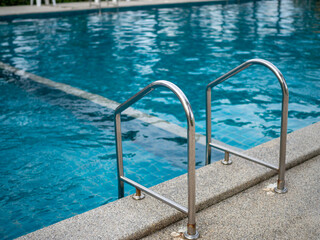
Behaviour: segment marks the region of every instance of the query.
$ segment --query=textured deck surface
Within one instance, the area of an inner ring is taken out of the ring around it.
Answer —
[[[129,196],[124,198],[76,216],[24,236],[18,239],[138,239],[155,232],[184,218],[184,214],[148,196],[142,201],[135,201]],[[218,162],[201,168],[196,171],[197,179],[197,197],[196,201],[198,211],[205,209],[235,195],[276,175],[277,172],[236,157],[231,157],[233,165],[225,166]],[[296,131],[288,135],[287,152],[287,168],[291,168],[320,155],[320,122]],[[155,191],[187,207],[187,179],[186,174],[176,178],[160,184],[151,188]],[[279,139],[275,139],[244,152],[247,154],[264,160],[277,165],[279,148]],[[288,178],[288,185],[289,193],[284,195],[274,195],[272,199],[279,201],[296,197],[294,186],[291,182],[293,178]],[[221,212],[222,217],[213,213],[214,218],[234,218],[237,206],[233,206],[229,211]],[[198,216],[200,234],[206,234],[205,225]],[[318,175],[305,176],[301,173],[306,184]],[[274,224],[269,218],[259,215],[268,224]],[[295,205],[291,207],[285,206],[286,211],[295,211]],[[253,222],[257,216],[253,213],[246,216],[251,217]],[[257,207],[263,209],[265,205],[257,203]],[[212,230],[214,235],[218,226],[214,225]],[[170,238],[167,230],[165,239]],[[207,221],[211,224],[210,217]]]
[[[319,173],[320,167],[320,155],[302,164],[291,169],[287,173],[287,179],[289,190],[288,194],[279,195],[268,191],[269,187],[276,181],[275,177],[234,196],[198,213],[197,217],[199,230],[201,233],[201,239],[276,239],[299,239],[318,240],[320,236],[320,177]],[[187,220],[183,220],[145,238],[144,240],[167,239],[179,229],[184,228]]]

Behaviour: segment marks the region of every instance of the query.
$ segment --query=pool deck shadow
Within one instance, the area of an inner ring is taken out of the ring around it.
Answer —
[[[149,235],[186,217],[185,215],[155,199],[149,196],[141,201],[135,201],[129,196],[124,198],[73,217],[21,237],[18,239],[138,239]],[[237,157],[231,156],[234,164],[226,166],[218,162],[209,165],[196,170],[196,206],[198,212],[218,203],[266,180],[276,175],[277,172],[258,165]],[[287,145],[287,170],[317,156],[320,155],[320,122],[314,124],[289,134]],[[187,207],[187,176],[183,175],[176,178],[152,187],[151,189]],[[275,139],[246,151],[246,154],[266,161],[273,164],[278,165],[279,145],[279,139]],[[275,194],[272,198],[285,198],[287,194],[282,195]],[[226,212],[224,218],[229,217]],[[167,235],[167,239],[172,238]]]

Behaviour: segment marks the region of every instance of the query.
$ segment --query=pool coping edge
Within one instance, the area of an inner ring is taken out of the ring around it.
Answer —
[[[54,239],[58,238],[69,239],[98,239],[102,238],[113,239],[135,239],[140,238],[180,220],[185,217],[183,214],[158,201],[148,196],[145,200],[138,202],[133,200],[129,196],[124,198],[81,214],[28,234],[17,239]],[[234,163],[229,166],[225,166],[217,162],[196,170],[197,180],[197,212],[219,202],[276,175],[275,171],[260,166],[236,157],[231,157]],[[311,158],[320,154],[320,122],[314,124],[288,134],[287,159],[287,168],[291,168]],[[151,188],[155,191],[160,193],[184,205],[187,205],[186,188],[186,183],[187,179],[186,174],[157,185]],[[275,139],[248,150],[244,152],[251,156],[268,160],[277,165],[278,155],[279,139]],[[287,184],[290,192],[290,183]]]
[[[56,17],[72,15],[87,14],[98,13],[99,7],[94,4],[90,7],[88,2],[74,2],[74,4],[81,3],[87,3],[89,5],[87,7],[81,7],[77,8],[71,6],[71,4],[73,3],[60,3],[56,7],[48,5],[43,5],[46,9],[28,5],[8,6],[4,6],[4,8],[12,8],[17,7],[24,8],[22,7],[28,8],[32,7],[33,11],[29,12],[5,13],[0,13],[0,21],[11,21],[17,19],[31,18]],[[124,11],[137,10],[143,10],[153,8],[160,8],[188,6],[190,5],[195,6],[210,4],[222,4],[237,3],[240,1],[234,0],[181,0],[174,0],[166,1],[168,0],[150,1],[145,1],[126,1],[120,2],[119,6],[113,5],[101,6],[101,11],[102,13],[118,11],[120,12]],[[70,5],[71,7],[68,8],[67,5]],[[243,1],[250,1],[248,0],[240,0]],[[61,6],[64,4],[66,6]]]

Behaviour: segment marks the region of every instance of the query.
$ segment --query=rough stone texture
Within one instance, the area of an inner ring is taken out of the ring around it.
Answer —
[[[289,190],[287,194],[275,194],[269,191],[265,191],[267,186],[275,182],[276,177],[253,187],[206,209],[197,214],[198,226],[198,230],[201,234],[201,239],[275,239],[279,240],[284,239],[299,239],[318,240],[320,237],[320,177],[319,173],[320,165],[320,155],[298,166],[291,169],[287,172],[287,179]],[[145,238],[145,240],[170,239],[171,232],[176,232],[187,224],[185,219]],[[174,238],[177,240],[181,238]]]
[[[149,196],[142,201],[134,201],[130,196],[65,220],[58,223],[21,237],[20,239],[132,239],[140,238],[171,224],[183,218],[183,214]],[[217,162],[205,167],[196,170],[197,180],[197,209],[201,210],[206,208],[251,187],[275,175],[277,172],[236,157],[231,157],[233,165],[225,166]],[[287,152],[287,167],[289,168],[297,165],[311,158],[320,154],[320,122],[296,131],[288,135]],[[187,207],[187,177],[184,175],[153,187],[153,190]],[[279,139],[276,139],[244,152],[247,154],[261,159],[277,165],[279,148]],[[291,185],[289,185],[289,193],[291,190]],[[226,212],[222,214],[228,215],[230,213]]]

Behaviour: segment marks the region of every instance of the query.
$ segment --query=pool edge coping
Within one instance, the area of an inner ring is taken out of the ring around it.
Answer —
[[[184,218],[183,214],[158,201],[149,196],[144,200],[140,202],[134,201],[129,195],[127,197],[83,213],[36,231],[20,237],[17,239],[54,239],[58,238],[67,239],[98,239],[102,238],[113,239],[135,239],[144,237],[155,231],[165,227]],[[225,166],[217,162],[196,170],[197,180],[197,199],[196,203],[197,211],[204,209],[217,203],[276,175],[275,171],[260,166],[244,160],[240,158],[232,156],[233,164],[229,166]],[[288,134],[287,159],[286,168],[291,168],[320,154],[320,122],[318,122]],[[186,183],[187,179],[186,174],[183,175],[150,188],[160,193],[186,206]],[[277,163],[279,139],[275,139],[245,151],[248,155],[264,159],[272,159],[272,163]]]
[[[196,6],[210,4],[222,4],[237,3],[240,1],[234,0],[181,0],[183,1],[175,0],[167,1],[167,0],[152,2],[141,1],[128,1],[121,2],[121,5],[116,5],[102,6],[101,11],[102,13],[115,11],[145,10],[143,9],[157,8],[176,7],[192,5]],[[66,16],[72,14],[76,15],[83,14],[88,14],[97,13],[99,9],[96,5],[94,8],[89,6],[89,2],[74,2],[74,4],[81,3],[88,3],[87,7],[74,8],[60,7],[61,6],[55,7],[45,5],[45,7],[53,8],[49,10],[44,10],[35,6],[33,12],[25,12],[5,14],[0,14],[0,21],[12,20],[16,19],[27,18],[34,18]],[[18,5],[16,6],[3,6],[6,7],[19,7],[21,8],[26,7],[28,8],[32,6],[28,5]],[[249,0],[239,0],[244,2],[251,1]],[[69,2],[65,4],[71,5]],[[42,16],[36,16],[40,14]]]

